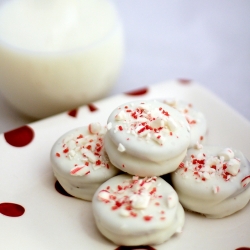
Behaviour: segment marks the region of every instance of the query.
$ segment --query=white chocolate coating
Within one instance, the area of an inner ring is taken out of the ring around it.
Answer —
[[[88,126],[75,129],[68,132],[59,138],[52,147],[51,154],[51,162],[53,171],[55,176],[61,185],[65,190],[67,192],[73,196],[78,198],[91,201],[93,195],[97,188],[104,182],[110,178],[118,174],[119,170],[110,163],[103,146],[103,137],[106,132],[106,128],[97,123],[93,123]]]
[[[175,191],[166,181],[159,177],[154,177],[141,179],[126,174],[122,174],[112,178],[100,186],[93,197],[92,204],[95,221],[98,228],[104,236],[118,245],[129,246],[160,244],[169,239],[173,234],[181,232],[184,224],[185,218],[184,211],[178,200],[178,197]]]
[[[133,175],[136,175],[144,177],[149,176],[158,176],[166,174],[166,172],[171,172],[175,171],[178,166],[185,156],[187,151],[188,150],[184,150],[182,153],[175,157],[171,159],[164,161],[158,162],[150,161],[146,159],[139,158],[135,156],[129,154],[125,151],[126,152],[121,152],[116,148],[115,144],[111,141],[109,137],[107,135],[104,142],[105,148],[108,148],[109,156],[114,166],[122,166],[120,169],[128,173],[133,173]]]
[[[183,114],[188,122],[190,126],[191,141],[190,142],[189,148],[193,147],[197,147],[200,143],[204,143],[205,136],[207,131],[207,122],[204,114],[196,109],[191,103],[186,103],[185,101],[173,99],[167,99],[163,101]]]
[[[175,172],[171,174],[173,185],[179,197],[180,201],[184,208],[203,214],[207,217],[212,218],[220,218],[228,216],[244,208],[250,199],[250,165],[248,161],[240,151],[228,148],[208,146],[204,146],[200,149],[189,149],[186,157]]]
[[[111,161],[115,166],[123,171],[133,175],[146,176],[162,175],[174,171],[185,156],[186,150],[190,143],[190,138],[189,125],[184,116],[179,112],[173,108],[161,102],[155,101],[136,101],[121,105],[112,112],[108,119],[107,132],[104,139],[105,149]]]

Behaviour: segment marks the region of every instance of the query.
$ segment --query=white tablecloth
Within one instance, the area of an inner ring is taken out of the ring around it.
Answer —
[[[126,52],[125,59],[121,74],[117,83],[110,95],[161,82],[165,80],[178,78],[193,79],[206,87],[250,121],[250,0],[211,0],[207,1],[193,0],[116,0],[115,2],[121,17],[124,26],[126,46]],[[15,111],[0,94],[0,133],[7,131],[33,121],[29,118],[23,116]]]

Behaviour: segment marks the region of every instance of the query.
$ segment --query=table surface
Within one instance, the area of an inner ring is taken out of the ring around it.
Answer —
[[[207,1],[191,0],[156,0],[152,1],[146,0],[130,0],[122,1],[114,0],[122,20],[125,34],[126,52],[121,74],[114,88],[110,94],[111,95],[172,79],[182,78],[195,80],[211,91],[250,121],[250,14],[250,0],[244,0],[231,1],[225,0],[218,1],[214,0]],[[34,121],[18,113],[11,107],[0,93],[0,134],[7,131]]]

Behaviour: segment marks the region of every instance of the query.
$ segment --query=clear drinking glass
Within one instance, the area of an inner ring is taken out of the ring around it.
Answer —
[[[122,65],[124,54],[124,41],[122,25],[115,7],[111,1],[107,0],[3,0],[0,3],[0,90],[11,105],[21,112],[31,117],[42,118],[56,114],[92,102],[105,96],[116,82]]]

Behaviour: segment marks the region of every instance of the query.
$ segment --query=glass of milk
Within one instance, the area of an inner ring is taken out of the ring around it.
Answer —
[[[15,108],[28,116],[36,118],[44,118],[92,102],[105,96],[115,83],[121,68],[124,52],[124,43],[122,27],[116,9],[110,0],[0,0],[0,91]]]

